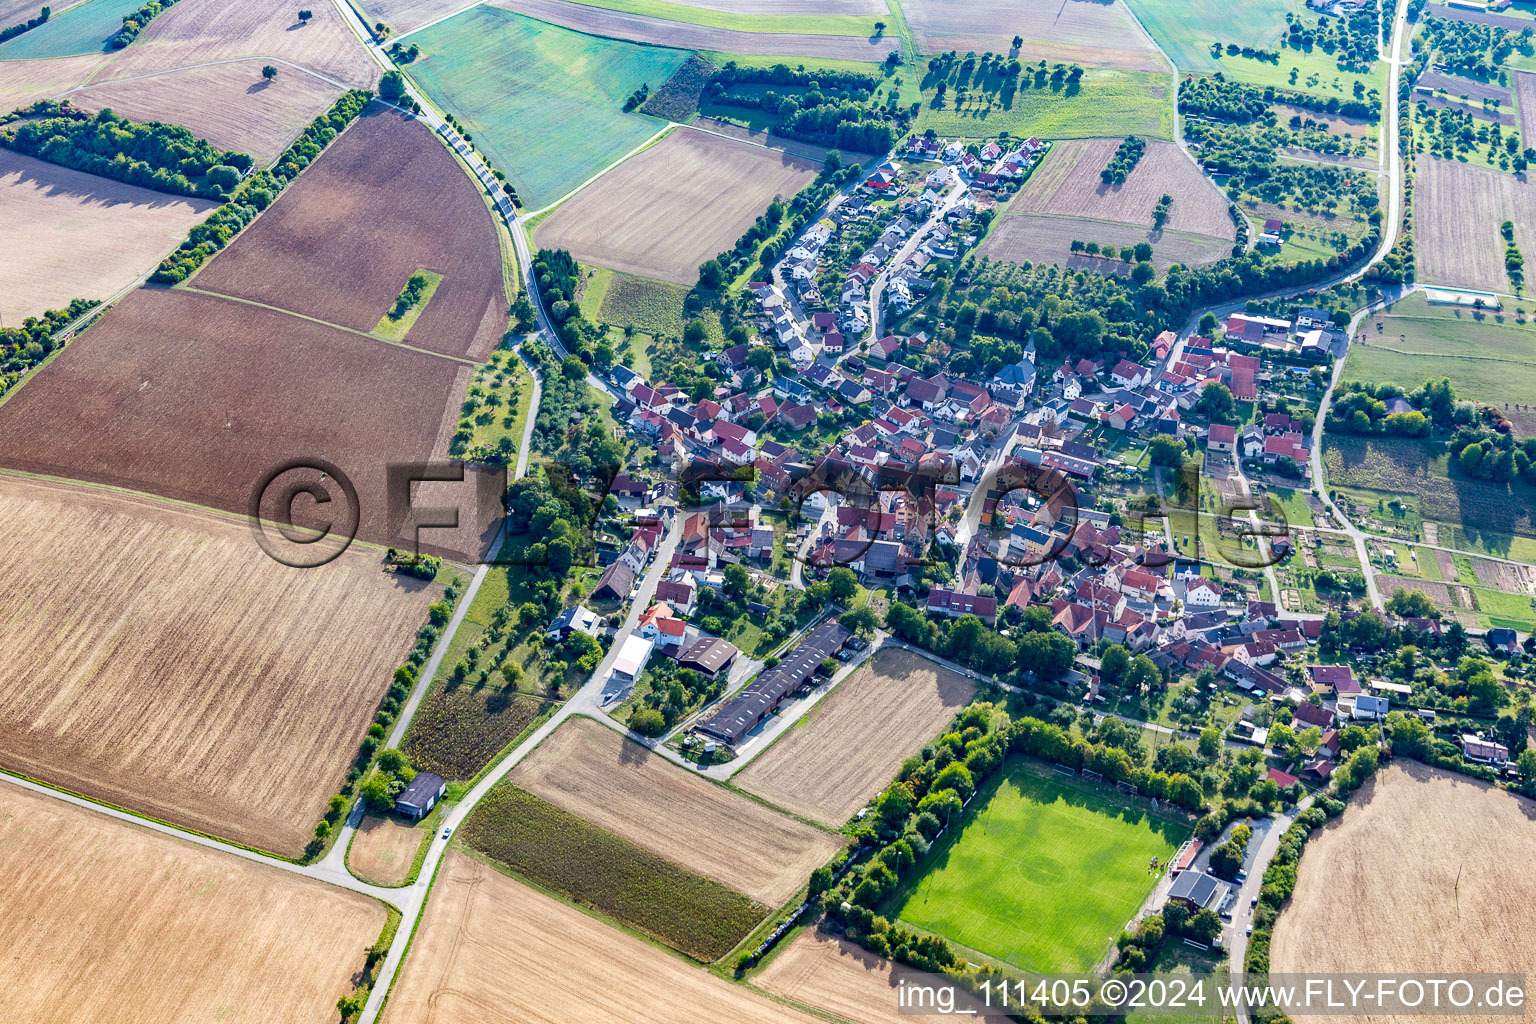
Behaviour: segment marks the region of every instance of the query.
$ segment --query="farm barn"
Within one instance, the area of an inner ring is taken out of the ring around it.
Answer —
[[[755,681],[735,697],[721,705],[709,719],[696,727],[696,731],[732,744],[737,743],[763,720],[788,695],[808,683],[821,663],[841,650],[852,634],[834,618],[829,618],[816,627],[805,639],[776,666],[761,673]]]

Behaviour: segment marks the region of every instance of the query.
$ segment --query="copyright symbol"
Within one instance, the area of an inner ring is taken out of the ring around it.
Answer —
[[[1107,979],[1101,987],[1101,999],[1106,1005],[1117,1006],[1125,1000],[1128,994],[1128,987],[1124,982],[1117,979]]]
[[[355,538],[360,522],[360,504],[355,486],[347,475],[331,463],[319,458],[286,462],[265,475],[254,488],[247,513],[257,545],[276,562],[294,568],[317,568],[337,558]]]

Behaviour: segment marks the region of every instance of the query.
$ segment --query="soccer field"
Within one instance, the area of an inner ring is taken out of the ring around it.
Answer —
[[[1021,765],[978,796],[952,845],[936,850],[932,868],[907,895],[896,912],[901,919],[1028,971],[1083,971],[1095,965],[1156,883],[1147,866],[1154,855],[1165,864],[1190,831],[1093,793],[1081,792],[1035,773],[1038,765]]]

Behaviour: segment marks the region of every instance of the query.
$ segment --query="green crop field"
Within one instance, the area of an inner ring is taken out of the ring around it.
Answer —
[[[493,789],[460,829],[459,839],[471,847],[535,882],[616,919],[696,959],[707,962],[725,955],[768,914],[771,909],[717,882],[692,873],[504,780]]]
[[[1020,88],[1006,108],[1001,105],[1001,93],[972,92],[964,107],[955,107],[955,92],[951,90],[945,108],[932,109],[938,82],[923,86],[923,106],[913,129],[920,133],[931,128],[941,135],[975,138],[993,137],[1004,131],[1027,137],[1033,135],[1043,138],[1088,138],[1136,134],[1161,140],[1172,140],[1173,116],[1169,75],[1090,68],[1083,75],[1079,88]]]
[[[0,60],[16,60],[38,58],[51,58],[102,52],[108,39],[122,27],[122,17],[142,7],[145,0],[90,0],[61,13],[55,12],[49,21],[0,45]],[[23,21],[36,16],[43,4],[40,0],[35,8],[30,8],[16,21]]]
[[[1302,0],[1248,0],[1242,4],[1227,0],[1127,0],[1128,5],[1154,39],[1182,72],[1215,72],[1223,69],[1221,63],[1212,58],[1210,47],[1213,42],[1272,49],[1287,27],[1284,16],[1288,12],[1299,14],[1305,10]]]
[[[638,146],[663,126],[663,122],[644,115],[623,113],[624,100],[645,82],[657,88],[690,56],[689,52],[589,36],[495,8],[479,6],[410,37],[424,52],[408,69],[432,100],[458,118],[491,162],[508,176],[527,209],[542,208]]]
[[[896,913],[906,921],[1029,971],[1083,971],[1095,965],[1156,883],[1147,866],[1154,855],[1164,864],[1190,832],[1093,792],[1082,792],[1036,773],[1038,765],[1023,764],[979,794],[954,840],[934,852],[934,865],[903,898]]]

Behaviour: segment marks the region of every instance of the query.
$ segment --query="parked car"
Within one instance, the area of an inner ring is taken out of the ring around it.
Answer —
[[[452,826],[444,828],[441,834],[441,838],[446,840],[451,836],[452,830]]]

